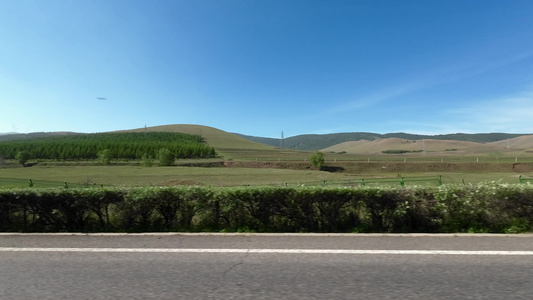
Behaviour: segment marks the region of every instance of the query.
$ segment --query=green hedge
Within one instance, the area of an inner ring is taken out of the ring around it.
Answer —
[[[392,188],[375,187],[339,188],[240,187],[236,188],[176,187],[50,189],[17,189],[0,191],[0,231],[20,232],[147,232],[170,231],[232,231],[279,232],[488,232],[516,233],[531,231],[533,223],[533,186],[491,183],[472,186],[455,186]]]

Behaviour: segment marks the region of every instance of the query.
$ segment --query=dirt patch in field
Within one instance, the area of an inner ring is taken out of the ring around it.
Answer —
[[[271,168],[284,169],[303,170],[314,169],[310,163],[300,162],[280,162],[250,161],[225,161],[224,164],[225,167],[240,168]]]
[[[217,167],[225,167],[225,163],[222,161],[218,161],[220,162],[203,162],[185,163],[180,163],[176,164],[179,166],[190,167],[204,167],[208,168]]]
[[[514,163],[512,168],[514,172],[521,173],[533,172],[533,164],[519,163]]]
[[[198,182],[193,180],[168,180],[170,181],[166,181],[161,184],[163,186],[202,186],[203,184],[202,182]]]

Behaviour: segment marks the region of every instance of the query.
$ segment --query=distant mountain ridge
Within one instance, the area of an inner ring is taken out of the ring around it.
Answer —
[[[462,141],[480,143],[490,143],[523,136],[528,134],[489,133],[483,133],[469,134],[463,133],[436,135],[423,135],[404,133],[392,133],[382,134],[366,132],[354,132],[350,133],[316,134],[311,134],[299,135],[282,139],[268,138],[251,136],[235,133],[235,134],[252,141],[272,146],[292,149],[312,151],[324,149],[335,145],[351,141],[367,140],[372,141],[377,139],[398,138],[408,140],[421,140],[426,139]]]
[[[33,132],[31,133],[6,133],[0,134],[0,142],[3,141],[23,140],[27,139],[36,138],[48,137],[57,136],[63,136],[70,135],[83,134],[85,133],[67,132]]]

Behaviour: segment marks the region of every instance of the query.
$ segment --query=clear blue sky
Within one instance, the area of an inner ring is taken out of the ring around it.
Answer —
[[[79,132],[99,132],[171,124],[198,124],[254,136],[279,137],[283,129],[285,137],[303,134],[365,131],[378,133],[401,132],[429,134],[494,132],[533,133],[533,1],[508,0],[377,1],[215,0],[95,0],[47,1],[0,0],[0,132],[74,131]]]

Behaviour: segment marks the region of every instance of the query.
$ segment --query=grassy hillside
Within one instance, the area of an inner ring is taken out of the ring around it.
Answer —
[[[211,127],[199,125],[181,124],[176,124],[172,125],[166,125],[126,130],[119,130],[116,132],[142,132],[146,131],[155,132],[177,132],[203,136],[207,144],[217,149],[240,149],[265,150],[274,149],[274,147],[251,141],[234,134],[230,133]],[[84,133],[66,132],[36,132],[25,134],[20,133],[0,135],[0,141],[25,140],[39,138],[79,135]]]
[[[208,126],[185,124],[174,124],[127,130],[120,130],[114,132],[170,132],[183,133],[201,136],[209,146],[215,148],[218,155],[226,160],[234,159],[255,160],[259,159],[270,160],[278,159],[281,157],[293,157],[296,152],[292,150],[283,149],[251,141],[234,134]],[[18,134],[2,136],[6,141],[13,140],[29,140],[46,137],[53,137],[69,135],[87,135],[82,133],[60,132],[46,133]],[[307,156],[307,154],[298,154],[303,155]]]
[[[465,141],[449,140],[428,139],[422,140],[413,140],[394,138],[377,139],[370,141],[366,140],[352,141],[342,143],[322,149],[322,151],[329,152],[345,152],[349,154],[354,154],[377,155],[383,154],[383,151],[399,150],[414,153],[419,153],[425,150],[428,155],[433,154],[460,155],[505,153],[515,155],[529,153],[533,148],[533,136],[522,136],[503,141],[488,143],[482,143]]]
[[[216,148],[217,150],[234,149],[268,150],[274,149],[274,147],[251,141],[231,133],[226,132],[222,130],[211,127],[201,125],[181,124],[176,124],[172,125],[166,125],[134,129],[125,131],[142,132],[146,131],[163,132],[178,132],[199,135],[204,138],[206,143],[210,146]]]
[[[521,134],[491,133],[467,134],[462,133],[441,135],[420,135],[404,133],[395,133],[381,134],[365,132],[355,132],[351,133],[315,134],[300,135],[286,138],[283,141],[283,147],[290,149],[306,150],[310,151],[323,149],[346,142],[363,140],[372,141],[378,139],[396,138],[410,140],[421,140],[425,139],[440,140],[450,140],[481,143],[488,143],[510,139],[522,136]],[[273,138],[266,138],[242,135],[238,135],[249,140],[273,146],[280,146],[282,140]]]
[[[517,137],[503,140],[491,143],[491,144],[500,146],[501,147],[509,148],[514,149],[529,149],[533,148],[533,135],[524,135]]]
[[[352,133],[320,134],[311,134],[301,135],[285,138],[283,141],[283,148],[310,151],[322,149],[327,147],[347,141],[354,141],[362,139],[373,140],[380,137],[380,134],[360,132],[358,133]],[[281,139],[268,138],[240,135],[240,136],[253,141],[273,146],[281,146]]]

